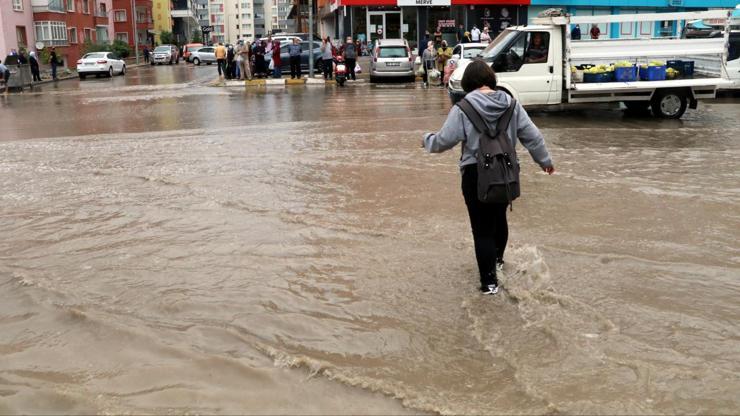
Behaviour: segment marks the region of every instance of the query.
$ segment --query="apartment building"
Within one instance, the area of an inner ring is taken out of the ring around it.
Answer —
[[[85,42],[100,43],[106,43],[112,40],[111,35],[114,31],[113,20],[109,16],[112,10],[112,0],[30,0],[30,7],[33,13],[33,23],[35,44],[43,44],[44,48],[54,46],[58,55],[67,67],[76,67],[76,62],[82,54],[82,47]],[[20,4],[25,7],[29,3],[21,0]],[[15,4],[19,0],[13,0]]]
[[[153,16],[153,24],[155,39],[155,44],[160,44],[161,40],[159,36],[163,31],[172,32],[173,22],[172,24],[171,7],[171,0],[153,0],[153,6],[152,10]]]
[[[182,44],[189,42],[192,38],[193,31],[200,28],[197,16],[195,0],[172,0],[171,5],[171,12],[173,28],[172,32],[177,43]]]
[[[0,0],[0,59],[4,59],[12,50],[28,49],[32,48],[35,43],[35,34],[33,20],[33,14],[30,0]]]
[[[140,50],[145,46],[152,46],[154,41],[153,6],[152,0],[137,0],[133,1],[135,10],[132,11],[132,0],[113,0],[113,8],[112,12],[114,27],[114,39],[128,43],[133,48],[137,42]],[[134,36],[134,26],[136,26],[135,34]]]

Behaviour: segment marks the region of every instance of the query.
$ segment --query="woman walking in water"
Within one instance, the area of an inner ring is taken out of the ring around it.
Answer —
[[[478,165],[477,156],[480,146],[481,133],[476,127],[458,105],[452,107],[440,132],[424,134],[423,145],[429,153],[439,153],[453,148],[458,142],[462,142],[462,154],[459,164],[462,175],[462,191],[470,219],[481,285],[480,289],[483,294],[494,294],[498,292],[498,283],[497,272],[503,268],[503,259],[508,237],[508,227],[506,212],[509,203],[485,203],[480,201],[478,195]],[[462,87],[467,94],[465,98],[480,115],[490,131],[495,131],[499,121],[510,106],[512,99],[506,92],[496,90],[496,77],[492,68],[482,60],[475,60],[466,68],[462,80]],[[517,140],[527,149],[534,160],[546,173],[553,174],[555,170],[543,137],[521,105],[517,101],[514,105],[506,132],[513,148],[515,148]]]

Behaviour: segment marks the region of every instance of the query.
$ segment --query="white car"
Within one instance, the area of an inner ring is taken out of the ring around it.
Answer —
[[[479,56],[489,45],[488,43],[475,43],[462,43],[455,46],[452,56],[447,62],[444,72],[444,82],[447,83],[451,75],[459,65],[465,66],[473,59]]]
[[[115,74],[124,75],[126,70],[125,62],[112,52],[92,52],[84,55],[81,59],[77,61],[77,71],[80,79],[85,79],[87,75],[106,75],[107,77],[111,77]]]

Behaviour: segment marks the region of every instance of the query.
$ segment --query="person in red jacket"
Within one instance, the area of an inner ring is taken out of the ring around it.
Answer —
[[[278,40],[274,40],[273,43],[272,53],[273,67],[273,78],[281,78],[282,76],[281,68],[280,43]]]
[[[591,39],[599,39],[600,34],[600,30],[598,26],[595,24],[593,24],[591,29],[590,32]]]

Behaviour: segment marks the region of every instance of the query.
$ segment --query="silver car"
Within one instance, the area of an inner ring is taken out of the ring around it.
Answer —
[[[402,39],[383,39],[377,40],[372,55],[370,70],[370,82],[376,82],[381,78],[406,78],[413,82],[415,80],[414,67],[414,60],[410,49],[407,42]]]
[[[178,64],[180,58],[179,54],[179,50],[176,46],[172,45],[160,45],[155,48],[151,55],[151,65],[160,64]]]
[[[200,65],[201,63],[210,64],[216,62],[215,52],[215,48],[212,46],[204,46],[192,51],[189,57],[188,56],[188,61],[196,65]]]

